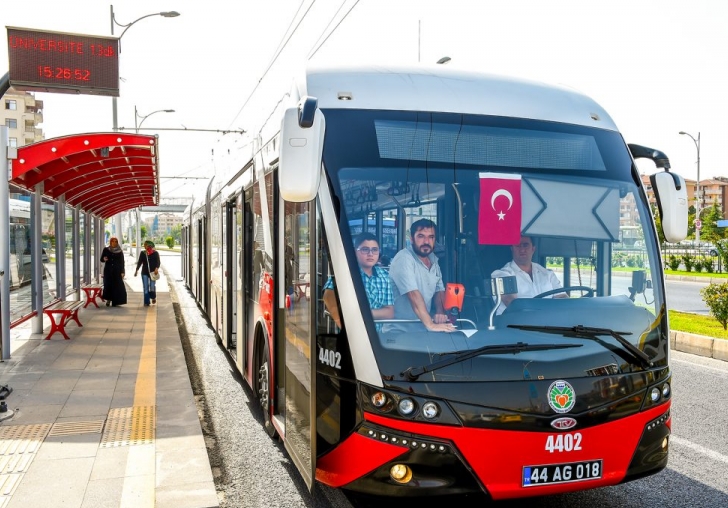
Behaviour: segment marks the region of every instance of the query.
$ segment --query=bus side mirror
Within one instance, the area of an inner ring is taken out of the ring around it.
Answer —
[[[281,127],[280,138],[279,173],[279,189],[284,200],[291,202],[307,202],[313,200],[318,190],[321,171],[323,144],[325,132],[325,118],[317,106],[317,99],[310,97],[304,97],[296,107],[288,108],[284,111]]]
[[[687,236],[688,206],[687,192],[684,179],[679,175],[665,171],[650,175],[650,181],[656,198],[664,236],[667,242],[674,243],[680,242]]]

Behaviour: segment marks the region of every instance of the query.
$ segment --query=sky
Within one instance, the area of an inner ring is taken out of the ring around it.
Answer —
[[[292,75],[306,64],[366,63],[399,64],[433,63],[443,56],[450,56],[449,66],[564,85],[580,91],[596,100],[613,118],[626,141],[662,150],[670,157],[673,170],[690,179],[697,178],[697,145],[680,130],[700,138],[700,179],[728,175],[728,166],[720,157],[721,143],[728,141],[728,29],[728,3],[711,0],[612,0],[608,1],[536,0],[397,0],[117,0],[112,6],[117,21],[123,25],[155,12],[177,10],[179,18],[148,17],[134,24],[121,38],[119,115],[118,126],[134,130],[135,110],[142,116],[163,109],[174,109],[175,113],[155,113],[144,120],[143,128],[189,129],[185,131],[160,131],[160,184],[162,198],[190,197],[206,187],[206,180],[220,170],[225,153],[247,150],[257,127],[289,88]],[[111,4],[93,0],[66,2],[34,0],[31,7],[17,2],[2,6],[0,25],[94,35],[111,35]],[[109,97],[35,93],[44,103],[43,129],[47,138],[87,132],[112,131],[112,101]],[[0,43],[0,74],[8,70],[7,36]],[[657,171],[649,160],[637,162],[644,174]],[[243,130],[247,133],[196,132],[192,129]],[[124,27],[114,26],[116,37]]]

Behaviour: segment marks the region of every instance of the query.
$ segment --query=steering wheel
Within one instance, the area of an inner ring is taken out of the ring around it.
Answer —
[[[585,295],[589,297],[593,297],[595,292],[593,288],[586,286],[566,286],[568,287],[559,288],[546,291],[534,296],[534,298],[541,298],[552,295],[564,292],[568,292],[576,290],[587,294]]]

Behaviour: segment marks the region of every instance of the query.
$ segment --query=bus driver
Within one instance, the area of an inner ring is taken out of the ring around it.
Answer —
[[[536,248],[529,236],[522,236],[519,244],[511,246],[513,260],[491,274],[491,278],[512,276],[516,276],[518,293],[514,294],[502,295],[502,301],[496,313],[500,315],[515,298],[531,298],[541,293],[563,287],[553,271],[531,261]],[[567,293],[556,293],[553,298],[568,298]]]

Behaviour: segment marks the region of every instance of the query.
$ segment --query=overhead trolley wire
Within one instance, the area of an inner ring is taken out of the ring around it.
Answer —
[[[291,33],[290,33],[286,39],[286,33],[282,38],[286,40],[282,45],[279,43],[278,48],[268,66],[243,104],[230,123],[231,126],[236,121],[257,90],[263,80],[269,71],[297,30],[310,11],[312,7],[317,1],[313,0],[299,20]],[[300,11],[303,1],[293,18],[294,20]]]
[[[341,24],[348,16],[358,4],[360,0],[356,0],[355,2],[342,18],[326,37],[316,49],[312,51],[308,57],[309,61],[318,51],[327,41],[330,37],[338,28]],[[336,13],[332,19],[332,20],[336,17]],[[340,6],[339,10],[342,8]],[[337,9],[337,14],[339,12]]]

